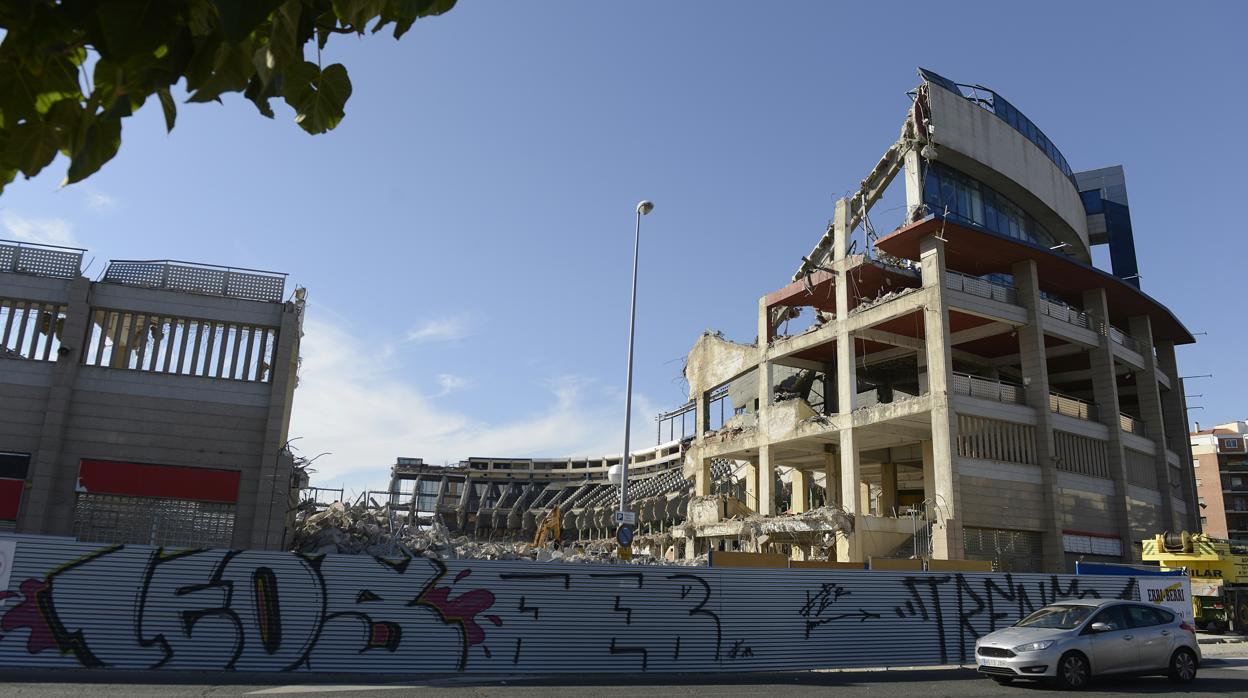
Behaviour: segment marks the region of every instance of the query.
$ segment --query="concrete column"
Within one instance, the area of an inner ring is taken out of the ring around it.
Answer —
[[[1098,420],[1107,427],[1109,438],[1106,449],[1107,460],[1110,476],[1114,483],[1115,494],[1109,503],[1115,519],[1124,555],[1123,561],[1132,562],[1130,502],[1127,496],[1127,478],[1122,433],[1119,419],[1120,409],[1112,347],[1112,341],[1109,337],[1109,320],[1107,298],[1103,288],[1084,291],[1083,298],[1085,310],[1098,330],[1098,345],[1089,352],[1089,360]]]
[[[880,516],[894,516],[897,503],[897,466],[893,463],[882,463],[882,472],[880,506]]]
[[[766,354],[772,337],[769,311],[765,297],[759,300],[759,323],[758,384],[758,402],[760,417],[758,422],[761,429],[764,425],[761,413],[774,403],[773,381],[773,365],[766,360]]]
[[[1180,484],[1183,500],[1188,508],[1186,516],[1175,515],[1179,520],[1176,530],[1199,531],[1197,496],[1195,487],[1183,384],[1179,377],[1174,343],[1169,340],[1155,343],[1159,370],[1169,376],[1171,388],[1161,394],[1166,432],[1170,450],[1179,457]]]
[[[1012,271],[1020,304],[1027,310],[1028,322],[1018,328],[1019,355],[1025,386],[1026,402],[1035,412],[1035,453],[1041,472],[1041,485],[1044,514],[1042,518],[1043,532],[1042,543],[1043,571],[1051,573],[1066,572],[1060,492],[1058,485],[1053,431],[1050,417],[1049,398],[1050,391],[1045,343],[1040,312],[1042,300],[1035,261],[1028,260],[1014,264]]]
[[[711,468],[712,460],[708,458],[699,458],[695,473],[694,496],[707,496],[711,494],[712,477],[711,476]]]
[[[922,190],[923,192],[922,172],[919,152],[913,148],[909,148],[904,155],[904,171],[907,212],[906,222],[913,220],[912,214],[923,202]]]
[[[282,548],[286,538],[282,521],[286,519],[285,503],[290,485],[293,460],[286,448],[289,438],[288,430],[297,376],[304,307],[304,301],[300,292],[296,301],[286,303],[274,351],[269,408],[266,422],[264,446],[259,467],[244,471],[244,488],[255,492],[250,512],[244,499],[240,495],[234,539],[237,546],[265,549]]]
[[[824,458],[825,506],[832,505],[840,505],[841,499],[839,473],[838,456],[830,452],[825,454]]]
[[[935,468],[934,449],[930,440],[920,441],[922,470],[924,493],[924,499],[930,503],[934,501],[936,493],[935,478]]]
[[[810,474],[805,471],[795,469],[791,471],[791,487],[792,491],[791,508],[794,513],[804,513],[810,509],[810,497],[809,493],[810,481]]]
[[[1163,408],[1158,381],[1158,362],[1154,349],[1150,318],[1146,316],[1136,316],[1129,319],[1129,331],[1140,347],[1145,369],[1136,373],[1135,378],[1140,415],[1146,426],[1146,436],[1155,443],[1154,456],[1155,476],[1162,500],[1160,518],[1166,528],[1174,530],[1177,522],[1171,494],[1170,470],[1166,455],[1166,428]],[[1158,533],[1140,529],[1135,532],[1140,538]]]
[[[759,504],[759,471],[758,458],[752,458],[748,462],[745,468],[746,494],[746,500],[744,503],[751,511],[758,512]]]
[[[958,422],[949,402],[948,387],[952,372],[952,352],[948,322],[948,308],[944,293],[944,281],[946,270],[944,243],[930,235],[920,242],[920,259],[923,286],[930,299],[923,309],[928,386],[931,402],[933,472],[936,504],[942,518],[933,529],[933,555],[938,559],[962,559],[964,547],[960,514],[960,490],[958,483],[955,448]]]
[[[760,447],[759,457],[758,490],[758,504],[757,513],[764,516],[775,516],[775,495],[774,491],[775,473],[774,449],[769,443]]]
[[[62,462],[63,438],[70,420],[70,409],[90,317],[90,281],[84,277],[79,277],[70,282],[66,314],[61,333],[62,343],[53,368],[52,384],[48,390],[43,422],[40,428],[38,447],[31,459],[27,476],[28,487],[20,504],[17,531],[53,535],[73,535],[75,485],[78,472],[78,462]]]
[[[850,302],[848,284],[840,281],[846,278],[846,258],[849,238],[852,232],[848,227],[849,213],[849,200],[843,198],[837,202],[834,220],[834,267],[840,274],[835,290],[836,312],[838,330],[836,335],[837,377],[837,406],[843,428],[839,429],[840,475],[841,504],[843,509],[854,517],[856,527],[862,525],[862,519],[868,513],[864,508],[859,489],[861,478],[860,455],[852,422],[852,414],[855,408],[857,387],[855,347],[850,333],[844,329]],[[862,560],[861,535],[857,531],[838,540],[838,560]]]

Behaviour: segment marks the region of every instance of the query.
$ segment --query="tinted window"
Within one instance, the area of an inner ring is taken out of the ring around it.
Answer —
[[[1122,606],[1113,606],[1103,610],[1092,619],[1091,624],[1100,623],[1104,623],[1110,626],[1112,630],[1123,630],[1129,627],[1125,619]]]
[[[1132,627],[1138,628],[1164,624],[1172,621],[1174,616],[1170,613],[1161,609],[1144,606],[1133,606],[1127,607],[1127,615]]]
[[[1087,606],[1067,605],[1056,605],[1042,608],[1036,611],[1021,621],[1017,625],[1021,627],[1029,627],[1063,629],[1073,629],[1085,620],[1093,609]]]

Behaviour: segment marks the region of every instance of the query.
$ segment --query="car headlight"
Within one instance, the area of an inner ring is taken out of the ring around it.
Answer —
[[[1014,647],[1013,651],[1017,653],[1022,653],[1040,651],[1048,648],[1055,644],[1055,640],[1044,640],[1025,644]]]

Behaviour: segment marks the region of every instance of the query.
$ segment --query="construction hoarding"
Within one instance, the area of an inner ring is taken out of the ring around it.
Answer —
[[[145,546],[107,546],[6,535],[17,544],[11,578],[0,609],[0,665],[10,667],[83,667],[121,669],[439,673],[746,671],[841,667],[934,665],[973,662],[974,639],[1054,600],[1073,597],[1138,598],[1138,578],[941,572],[881,572],[828,569],[736,569],[634,565],[547,564],[522,561],[438,560],[420,557],[389,559],[360,555],[323,555],[241,550],[168,550]]]

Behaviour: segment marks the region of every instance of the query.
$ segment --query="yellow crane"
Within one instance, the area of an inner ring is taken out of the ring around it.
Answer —
[[[1232,627],[1239,632],[1248,631],[1248,545],[1184,531],[1180,533],[1164,533],[1142,541],[1142,560],[1158,562],[1163,569],[1186,569],[1191,579],[1194,620],[1198,628],[1219,631]]]
[[[560,542],[561,536],[561,511],[559,505],[555,505],[539,525],[534,537],[532,546],[534,550],[540,549],[546,545],[548,538],[552,537],[557,546]]]

